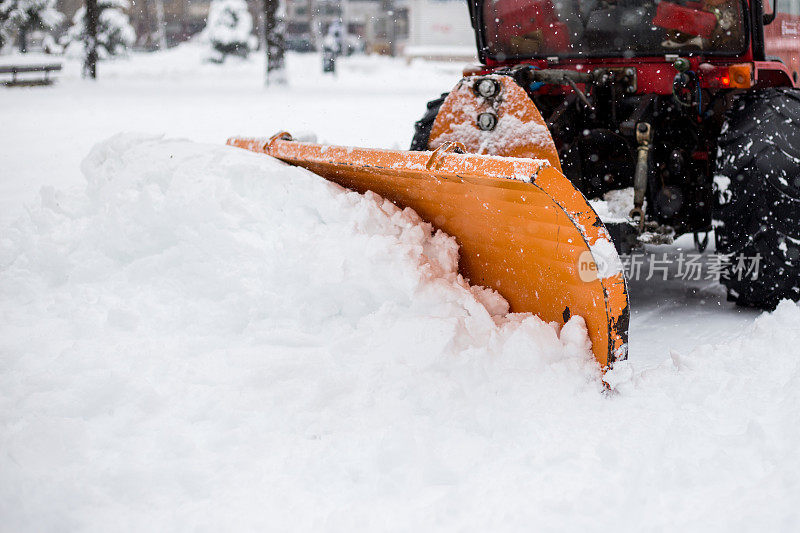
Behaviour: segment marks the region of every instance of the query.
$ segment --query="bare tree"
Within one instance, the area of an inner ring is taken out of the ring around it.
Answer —
[[[284,35],[285,29],[284,14],[280,7],[280,0],[264,0],[264,14],[266,61],[266,74],[265,81],[266,85],[275,84],[282,84],[286,83],[285,63],[285,42]]]
[[[167,50],[166,30],[166,26],[164,12],[164,0],[155,0],[156,23],[157,25],[155,35],[159,50]]]
[[[381,0],[381,6],[384,17],[383,21],[384,33],[388,48],[388,52],[390,56],[396,56],[397,49],[396,44],[396,35],[397,13],[396,15],[394,0]]]
[[[84,45],[84,54],[83,77],[92,79],[96,79],[97,74],[96,69],[98,56],[97,47],[97,33],[99,14],[97,0],[86,0],[86,11],[85,15],[86,25],[86,33]]]

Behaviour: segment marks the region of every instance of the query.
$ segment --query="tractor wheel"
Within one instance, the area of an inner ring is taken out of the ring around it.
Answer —
[[[721,280],[728,290],[728,299],[745,306],[773,309],[782,298],[800,300],[800,91],[786,88],[773,88],[742,94],[727,113],[719,139],[714,179],[715,199],[714,213],[717,253],[731,254],[731,263]],[[758,270],[755,276],[752,271],[757,264]]]
[[[427,110],[425,114],[420,120],[415,123],[415,132],[411,143],[410,150],[415,151],[424,151],[428,150],[428,144],[434,121],[448,93],[443,93],[440,97],[427,103]]]

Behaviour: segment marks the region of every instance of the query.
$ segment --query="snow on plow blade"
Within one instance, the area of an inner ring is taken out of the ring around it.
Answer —
[[[455,238],[460,246],[459,271],[473,284],[493,288],[506,298],[513,312],[533,312],[543,319],[563,324],[572,315],[580,315],[586,321],[596,359],[604,369],[626,357],[629,315],[627,290],[620,263],[607,231],[594,211],[567,178],[546,161],[541,160],[453,153],[454,143],[446,143],[434,152],[413,152],[320,145],[292,141],[287,134],[279,134],[269,140],[234,138],[228,140],[229,145],[267,154],[291,164],[303,167],[329,180],[362,193],[369,190],[401,206],[413,208],[422,218]]]

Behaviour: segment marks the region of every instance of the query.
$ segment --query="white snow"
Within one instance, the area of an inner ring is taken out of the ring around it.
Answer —
[[[269,136],[279,131],[316,132],[319,141],[350,145],[407,149],[413,134],[413,125],[432,96],[449,89],[460,76],[462,64],[416,62],[407,67],[405,60],[358,56],[340,58],[337,63],[338,77],[323,76],[318,55],[287,55],[289,86],[263,88],[263,55],[252,54],[248,61],[235,61],[221,65],[203,63],[207,53],[205,46],[190,44],[154,54],[131,54],[131,58],[100,62],[96,84],[80,80],[81,62],[67,58],[55,87],[10,90],[0,87],[0,116],[4,117],[0,137],[7,149],[0,150],[0,221],[9,220],[42,185],[72,185],[80,183],[79,163],[95,144],[121,131],[156,132],[211,143],[223,143],[231,135]],[[414,83],[389,83],[402,77],[414,79]]]
[[[102,65],[97,85],[75,79],[79,65],[67,62],[63,81],[51,88],[1,91],[0,242],[0,531],[207,530],[586,530],[791,531],[800,520],[800,356],[800,306],[786,302],[770,315],[726,305],[723,290],[713,281],[633,280],[630,359],[605,376],[614,390],[604,391],[579,318],[560,331],[531,316],[504,316],[504,302],[493,293],[469,287],[456,275],[454,241],[372,195],[362,197],[264,157],[221,145],[229,135],[315,130],[322,141],[404,148],[425,101],[454,84],[461,66],[341,57],[338,79],[313,74],[320,58],[289,55],[290,88],[261,89],[258,58],[223,66],[201,64],[202,47],[184,48]],[[104,140],[123,129],[170,135],[127,134]],[[675,255],[692,239],[688,236],[667,249]]]
[[[590,250],[597,268],[597,277],[603,279],[611,277],[621,273],[623,270],[623,265],[621,260],[613,243],[609,240],[604,238],[599,238],[590,246]]]
[[[630,221],[629,215],[634,206],[634,189],[632,187],[622,189],[609,191],[604,194],[602,199],[595,199],[589,200],[589,203],[604,223],[622,223]]]
[[[387,483],[387,502],[392,500],[392,478],[402,474],[407,460],[421,460],[419,473],[396,482],[434,494],[458,477],[459,461],[446,456],[464,431],[465,452],[482,445],[494,423],[472,435],[471,420],[481,421],[500,385],[527,389],[528,375],[542,372],[570,388],[598,395],[602,387],[582,320],[576,317],[559,336],[557,328],[529,315],[505,316],[509,306],[492,291],[469,287],[457,273],[457,247],[454,240],[376,196],[351,193],[300,169],[233,148],[127,134],[98,145],[82,164],[87,183],[83,191],[42,190],[40,204],[3,232],[0,287],[3,417],[0,464],[5,482],[1,510],[12,526],[53,528],[64,522],[79,526],[115,516],[133,530],[155,522],[169,528],[196,523],[225,525],[239,507],[243,526],[290,523],[293,505],[323,505],[297,522],[311,527],[354,497],[353,504],[372,491],[374,483]],[[448,412],[468,406],[465,420],[452,419]],[[213,503],[216,498],[240,503],[228,510]],[[153,510],[141,517],[119,514],[145,507]],[[440,434],[448,424],[456,424],[454,436]],[[497,380],[506,373],[518,374],[507,384]],[[148,479],[166,485],[150,492]],[[191,516],[207,504],[216,510]],[[356,518],[341,516],[342,526]]]
[[[128,0],[99,0],[97,6],[100,11],[98,21],[97,35],[98,55],[100,59],[108,59],[114,56],[126,55],[127,50],[136,42],[136,33],[126,12],[130,7]],[[81,61],[85,54],[86,14],[86,8],[82,6],[75,13],[72,20],[72,24],[66,33],[62,36],[61,41],[65,48],[65,53],[73,59]]]
[[[726,176],[722,175],[714,175],[713,178],[714,190],[717,196],[718,200],[721,204],[725,204],[729,202],[731,197],[731,194],[729,190],[730,184],[730,178]]]
[[[227,45],[240,44],[244,47],[248,45],[253,27],[252,17],[248,10],[247,3],[243,0],[212,0],[209,6],[208,21],[206,26],[201,35],[202,39],[220,45]]]
[[[0,39],[5,45],[13,43],[20,29],[29,26],[28,31],[43,30],[51,30],[60,24],[65,16],[57,9],[55,0],[0,0]],[[31,20],[32,15],[39,19],[43,27],[39,28],[36,23]]]

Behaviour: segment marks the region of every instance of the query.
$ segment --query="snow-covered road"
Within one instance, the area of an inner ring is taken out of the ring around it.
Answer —
[[[456,82],[461,65],[412,64],[373,58],[346,58],[338,78],[322,77],[315,56],[290,56],[290,87],[263,90],[257,61],[226,66],[200,65],[197,49],[185,48],[101,66],[97,85],[75,79],[76,64],[69,64],[63,81],[52,88],[0,90],[0,420],[0,531],[83,530],[291,529],[646,530],[792,531],[800,521],[800,347],[800,307],[786,302],[771,316],[732,307],[714,281],[632,280],[631,360],[610,374],[616,393],[603,393],[578,322],[559,334],[536,319],[501,319],[502,306],[491,296],[469,288],[455,276],[453,243],[388,205],[338,189],[300,170],[221,146],[228,135],[315,131],[322,140],[347,144],[405,148],[426,101]],[[673,256],[692,249],[689,238],[665,251]],[[92,147],[122,130],[149,134],[122,136]]]

